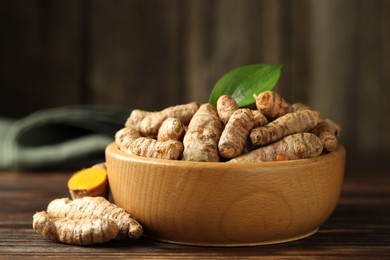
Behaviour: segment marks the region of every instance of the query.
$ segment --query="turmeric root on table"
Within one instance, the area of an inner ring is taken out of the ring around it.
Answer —
[[[256,105],[257,109],[265,115],[268,119],[272,120],[279,117],[291,112],[292,112],[292,110],[291,105],[287,102],[280,95],[270,90],[261,93],[258,95],[254,95],[254,97],[256,101]]]
[[[119,207],[102,197],[84,197],[79,199],[71,200],[67,198],[56,199],[48,204],[47,211],[50,215],[57,218],[80,219],[86,219],[99,218],[113,221],[118,226],[119,232],[115,239],[122,239],[126,238],[137,239],[142,235],[143,229],[141,225],[128,213],[124,209]]]
[[[237,156],[242,153],[249,133],[254,125],[254,118],[251,109],[240,108],[233,112],[228,121],[221,135],[218,145],[220,155],[226,158],[232,158]]]
[[[108,219],[97,218],[79,219],[59,218],[51,215],[45,211],[34,213],[33,218],[33,229],[42,236],[57,242],[61,242],[69,244],[85,246],[95,244],[107,242],[115,238],[118,234],[118,226],[112,221]]]
[[[337,147],[338,143],[338,139],[337,138],[341,130],[340,126],[336,123],[333,121],[329,119],[324,119],[326,120],[321,120],[316,126],[316,127],[311,130],[311,132],[318,136],[322,141],[324,144],[324,149],[329,152],[334,151]]]
[[[172,106],[158,112],[154,112],[144,117],[140,123],[139,129],[142,136],[147,137],[156,137],[159,129],[164,120],[170,117],[174,118],[178,118],[184,125],[188,125],[192,117],[199,108],[199,104],[195,102],[180,105]]]
[[[216,106],[218,115],[224,124],[226,125],[230,117],[233,113],[235,111],[238,109],[238,105],[234,98],[229,95],[223,95],[218,98]]]
[[[227,161],[232,163],[237,162],[260,162],[273,161],[292,160],[299,159],[312,158],[320,155],[323,149],[323,145],[321,140],[315,135],[311,133],[298,133],[289,135],[274,143],[259,148],[248,153]]]
[[[194,115],[189,125],[186,133],[183,139],[184,150],[183,153],[183,160],[190,161],[215,162],[219,161],[218,148],[218,142],[223,129],[223,124],[218,115],[216,108],[212,105],[207,103],[201,105],[197,112]]]
[[[309,131],[316,126],[319,120],[319,113],[315,111],[311,110],[303,110],[295,112],[286,114],[278,118],[264,126],[262,126],[252,129],[250,134],[250,138],[252,142],[255,146],[259,146],[268,144],[277,140],[285,136],[296,133]]]

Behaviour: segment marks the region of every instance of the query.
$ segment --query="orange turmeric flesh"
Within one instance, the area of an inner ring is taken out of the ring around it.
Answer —
[[[68,181],[68,187],[71,195],[73,199],[82,197],[87,196],[98,196],[107,197],[107,188],[108,186],[107,173],[106,169],[102,168],[95,168],[87,168],[75,173]]]

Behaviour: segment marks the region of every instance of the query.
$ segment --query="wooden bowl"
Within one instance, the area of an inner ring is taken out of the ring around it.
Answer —
[[[134,215],[144,227],[146,236],[157,240],[182,244],[208,246],[242,246],[278,243],[300,239],[313,234],[328,218],[334,210],[338,201],[344,176],[345,150],[340,144],[336,151],[316,158],[290,161],[254,163],[188,162],[146,158],[127,154],[118,150],[115,144],[110,144],[106,150],[106,159],[110,189],[114,202]]]

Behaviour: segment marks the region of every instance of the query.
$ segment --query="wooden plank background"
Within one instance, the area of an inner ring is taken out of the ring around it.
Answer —
[[[115,1],[93,0],[0,0],[0,117],[23,117],[36,110],[71,104],[94,104],[113,105],[156,110],[172,105],[191,101],[206,102],[214,84],[222,74],[235,67],[252,63],[280,63],[285,65],[282,77],[276,89],[290,102],[301,101],[320,111],[324,117],[329,117],[339,122],[343,127],[342,140],[351,155],[382,160],[389,155],[390,143],[390,0],[223,0],[119,0]]]

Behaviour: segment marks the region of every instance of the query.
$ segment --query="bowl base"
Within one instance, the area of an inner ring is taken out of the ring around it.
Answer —
[[[144,234],[145,237],[154,240],[161,242],[182,245],[194,246],[211,247],[239,247],[268,245],[275,244],[290,242],[306,238],[314,234],[318,231],[318,227],[316,229],[305,234],[289,238],[280,240],[271,240],[267,241],[251,242],[244,243],[234,242],[229,243],[229,242],[224,243],[212,242],[205,243],[197,242],[189,242],[175,241],[173,240],[156,238],[152,236],[148,236],[147,234]]]

